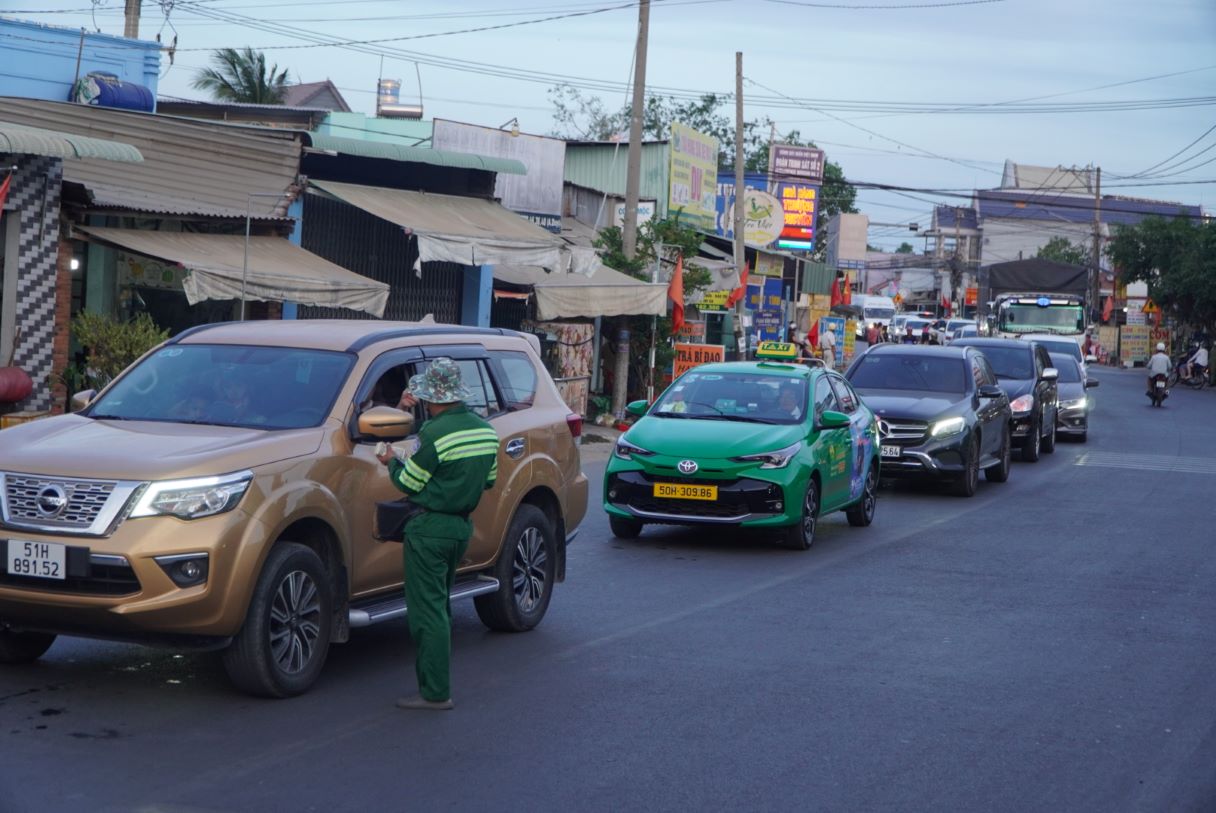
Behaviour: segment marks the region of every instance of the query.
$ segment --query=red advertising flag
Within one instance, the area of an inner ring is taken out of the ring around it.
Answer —
[[[851,284],[846,276],[842,289],[842,300],[844,305],[851,305]]]
[[[1113,313],[1114,297],[1107,297],[1104,304],[1101,318],[1103,322],[1109,322]]]
[[[836,278],[832,284],[830,295],[830,307],[834,308],[844,302],[842,297],[840,279]]]
[[[749,268],[745,265],[742,272],[740,286],[734,290],[728,298],[726,303],[728,307],[732,307],[746,296],[749,274]]]
[[[819,324],[817,319],[813,321],[813,322],[807,336],[807,341],[812,349],[818,349]]]
[[[681,253],[678,257],[668,288],[667,295],[673,304],[672,317],[672,334],[678,333],[684,324],[684,300],[683,277],[683,259]]]
[[[7,198],[10,189],[12,173],[10,172],[0,184],[0,210],[2,210]]]

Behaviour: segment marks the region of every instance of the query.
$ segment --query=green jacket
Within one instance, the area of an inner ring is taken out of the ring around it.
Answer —
[[[498,437],[491,425],[460,403],[425,422],[419,434],[420,445],[416,452],[403,463],[395,458],[389,462],[389,475],[395,486],[410,497],[412,502],[427,510],[406,524],[407,534],[468,540],[473,528],[467,516],[476,508],[482,493],[494,485],[497,474]]]

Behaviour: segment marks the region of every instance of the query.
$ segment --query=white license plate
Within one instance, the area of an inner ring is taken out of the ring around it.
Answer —
[[[15,540],[9,540],[7,547],[8,552],[7,571],[9,575],[14,575],[61,580],[66,579],[66,546],[58,543]]]
[[[1162,381],[1158,381],[1154,383],[1157,388],[1164,388],[1166,383]]]
[[[897,446],[893,446],[883,445],[881,448],[881,458],[897,458],[901,457],[901,448]]]

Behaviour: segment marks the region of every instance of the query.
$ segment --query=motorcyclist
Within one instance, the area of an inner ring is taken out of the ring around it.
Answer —
[[[1154,380],[1158,375],[1168,376],[1170,371],[1171,365],[1170,359],[1165,352],[1166,348],[1164,343],[1160,342],[1156,346],[1156,351],[1150,358],[1147,365],[1148,375],[1148,387],[1150,394],[1153,388]]]
[[[1209,362],[1209,353],[1205,343],[1200,343],[1195,351],[1185,363],[1184,376],[1184,380],[1191,379],[1195,367],[1199,367],[1206,376]]]

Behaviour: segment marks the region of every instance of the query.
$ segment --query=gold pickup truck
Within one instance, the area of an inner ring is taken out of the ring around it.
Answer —
[[[473,513],[474,531],[451,597],[474,599],[479,618],[493,630],[521,631],[534,627],[546,613],[554,584],[564,579],[567,545],[587,511],[588,483],[580,468],[581,419],[566,406],[539,358],[535,338],[505,330],[413,323],[304,320],[218,324],[191,329],[152,350],[98,394],[78,394],[74,413],[0,431],[0,664],[26,663],[43,655],[59,634],[223,650],[224,665],[235,684],[253,694],[282,697],[303,693],[317,680],[331,643],[346,642],[352,629],[405,615],[401,545],[375,541],[375,503],[400,497],[373,453],[380,440],[407,447],[425,414],[396,408],[407,380],[440,356],[455,359],[473,396],[465,403],[490,421],[500,437],[498,480]]]

